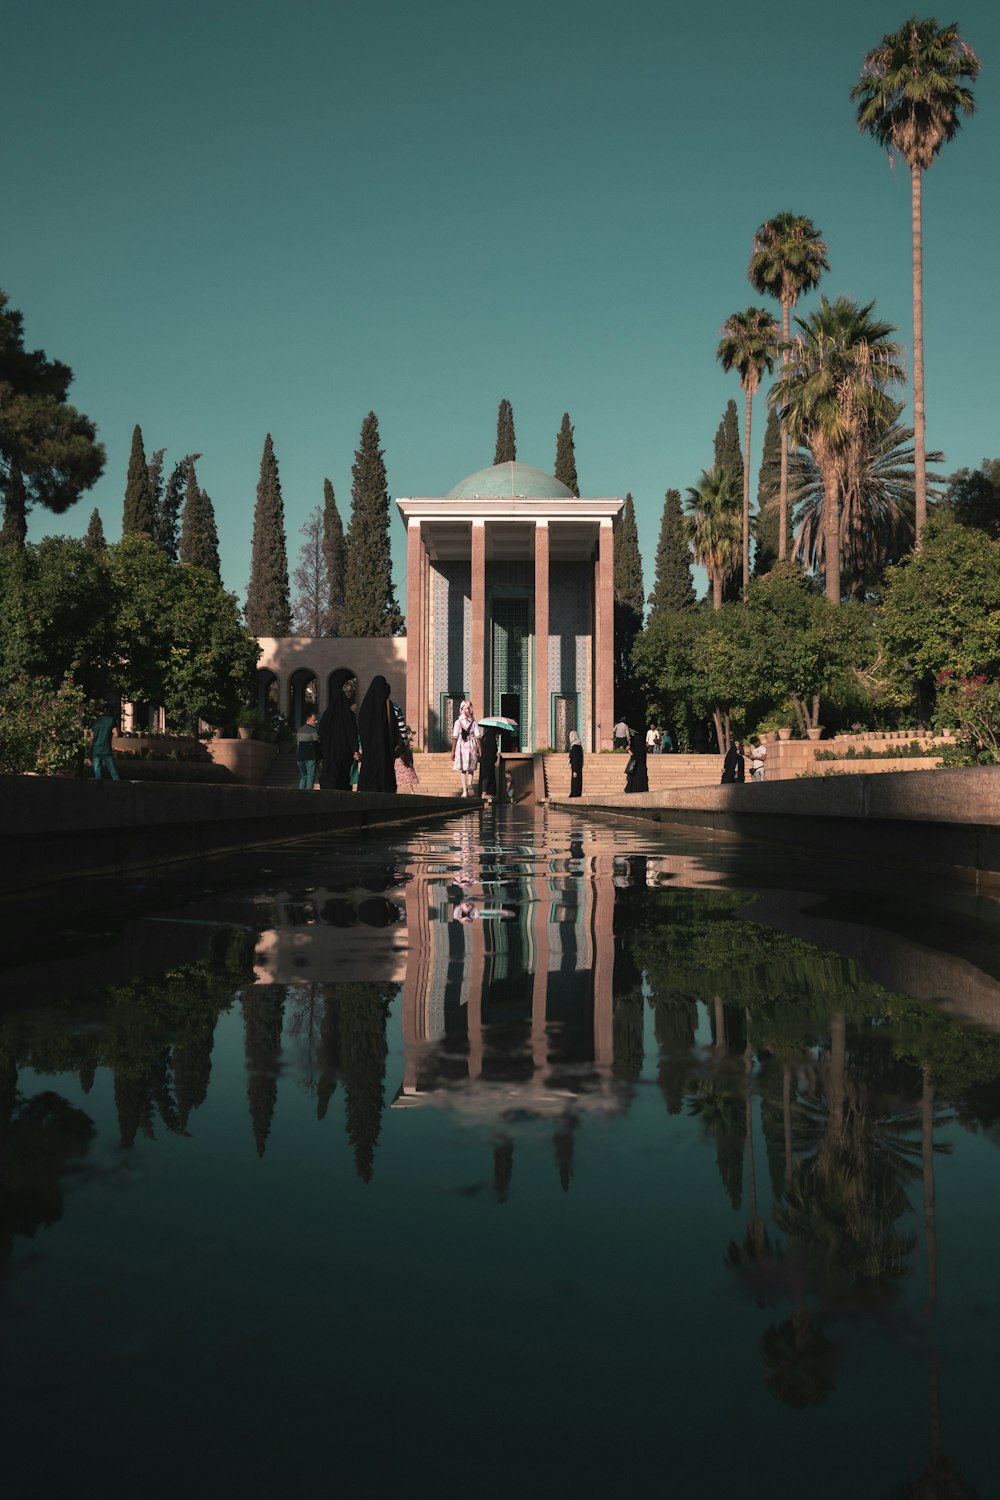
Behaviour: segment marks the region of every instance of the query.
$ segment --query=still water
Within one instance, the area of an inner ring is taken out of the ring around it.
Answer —
[[[13,1494],[461,1496],[653,1493],[887,1497],[1000,1494],[993,1420],[984,1419],[999,1331],[1000,925],[995,905],[930,883],[778,854],[731,839],[497,808],[413,832],[315,840],[9,905],[0,1032],[0,1389],[7,1481]]]

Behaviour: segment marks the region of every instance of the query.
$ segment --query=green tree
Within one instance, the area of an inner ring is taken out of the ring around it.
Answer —
[[[743,450],[739,432],[738,412],[735,400],[729,399],[714,438],[714,467],[727,469],[737,494],[742,492],[744,471]]]
[[[220,575],[217,530],[212,502],[206,492],[199,487],[196,472],[196,460],[201,455],[194,454],[187,457],[184,462],[185,499],[181,517],[179,555],[181,563],[205,569],[218,579]],[[165,504],[168,498],[173,505],[169,484]],[[169,550],[164,548],[165,555],[169,556]]]
[[[93,550],[104,550],[107,544],[99,511],[96,506],[92,512],[84,540],[85,544]]]
[[[498,412],[496,443],[494,465],[516,461],[516,442],[512,404],[505,398],[500,401]]]
[[[323,538],[322,543],[326,585],[326,629],[324,633],[331,636],[341,636],[344,610],[344,594],[346,574],[346,539],[332,484],[328,479],[324,479]]]
[[[753,530],[755,547],[753,575],[759,577],[768,573],[780,556],[786,555],[787,547],[783,551],[779,531],[779,515],[781,503],[781,477],[783,462],[787,465],[787,454],[776,410],[773,406],[768,408],[761,464],[758,477],[757,506]]]
[[[559,431],[557,435],[554,477],[567,487],[578,499],[580,495],[575,456],[574,429],[570,422],[569,413],[564,413]]]
[[[270,433],[266,437],[261,461],[254,518],[250,579],[247,592],[246,615],[248,629],[256,636],[284,637],[290,633],[291,619],[283,502],[277,463]]]
[[[349,637],[386,637],[403,633],[404,623],[396,599],[392,576],[389,534],[389,499],[383,449],[380,445],[378,418],[370,411],[362,423],[359,446],[352,469],[352,508],[347,540],[347,566],[345,576],[343,634]]]
[[[136,424],[133,431],[124,501],[122,535],[141,534],[152,536],[155,528],[155,512],[154,499],[140,426]]]
[[[955,521],[962,525],[976,528],[987,533],[994,540],[1000,539],[1000,458],[984,459],[978,470],[959,469],[949,477],[943,504]]]
[[[790,338],[790,311],[797,303],[799,296],[815,287],[822,273],[830,269],[825,256],[827,247],[810,219],[783,212],[761,225],[754,236],[748,272],[750,282],[759,293],[771,295],[779,301],[782,312],[782,360],[787,363],[787,348]],[[778,525],[778,559],[788,557],[788,444],[786,439],[780,444],[779,457],[780,467]]]
[[[159,469],[153,478],[154,492],[156,496],[157,514],[154,538],[172,561],[183,560],[180,555],[181,514],[185,496],[188,465],[197,462],[200,454],[190,454],[174,465],[166,485],[162,486],[162,461],[165,450],[158,450],[150,466],[159,460]]]
[[[944,145],[953,139],[961,126],[960,113],[973,114],[974,98],[969,85],[979,74],[980,62],[971,47],[963,41],[956,23],[941,27],[933,17],[920,20],[914,15],[895,33],[885,34],[880,45],[865,54],[860,79],[850,95],[857,104],[857,125],[888,150],[901,153],[910,169],[913,284],[913,405],[916,454],[915,485],[917,547],[927,518],[922,275],[922,177]]]
[[[716,354],[725,372],[736,369],[746,400],[743,469],[742,584],[746,590],[750,577],[750,519],[749,496],[752,402],[764,373],[772,373],[778,340],[778,326],[767,309],[750,307],[741,312],[731,315],[724,325]]]
[[[111,670],[120,652],[115,621],[116,603],[105,552],[91,548],[82,540],[48,536],[40,544],[0,550],[0,682],[8,682],[27,675],[54,689],[68,668],[89,697],[96,699],[108,696]]]
[[[9,541],[26,535],[26,512],[34,503],[60,515],[100,478],[106,460],[103,446],[96,441],[96,426],[67,402],[73,372],[63,363],[49,360],[42,350],[29,351],[24,348],[23,315],[9,307],[9,298],[0,290],[0,491],[4,504],[4,537]]]
[[[712,593],[713,610],[721,609],[723,585],[739,566],[741,526],[739,500],[727,470],[717,467],[703,472],[697,486],[688,488],[686,500],[685,527],[695,562],[706,569]]]
[[[929,519],[922,553],[910,555],[886,573],[878,621],[885,663],[882,685],[899,706],[908,708],[916,701],[922,718],[929,712],[935,679],[945,671],[961,678],[1000,678],[1000,542],[992,542],[986,534],[957,524],[947,517]]]
[[[822,296],[819,308],[805,319],[795,318],[799,331],[788,348],[789,358],[769,396],[777,408],[784,428],[794,442],[808,446],[824,481],[823,556],[827,597],[836,604],[841,598],[840,555],[840,502],[856,481],[869,432],[882,429],[893,421],[898,409],[887,388],[903,379],[898,345],[889,341],[893,326],[872,319],[873,302],[860,307],[852,300],[842,295],[832,304]]]
[[[674,488],[666,491],[656,554],[654,587],[648,599],[651,621],[664,612],[691,610],[696,603],[691,571],[691,558],[682,515],[680,492]]]
[[[693,668],[694,643],[703,627],[705,611],[689,609],[681,611],[661,611],[652,616],[647,627],[636,640],[632,654],[633,675],[640,687],[651,716],[673,727],[675,742],[679,750],[690,750],[694,744],[697,725],[704,717],[700,683]]]

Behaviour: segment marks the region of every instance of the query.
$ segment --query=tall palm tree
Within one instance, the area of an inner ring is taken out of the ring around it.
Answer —
[[[724,324],[716,355],[726,372],[735,368],[746,396],[744,453],[742,550],[743,554],[743,589],[749,586],[749,517],[750,451],[752,400],[759,386],[762,373],[772,373],[778,340],[778,326],[769,312],[762,308],[750,307],[742,312],[734,314]]]
[[[854,473],[850,475],[840,508],[840,544],[842,564],[852,598],[857,598],[913,545],[915,492],[913,429],[904,425],[900,419],[903,407],[896,403],[894,419],[887,425],[872,425],[865,430]],[[792,455],[790,475],[790,500],[796,523],[792,552],[808,568],[822,570],[824,489],[822,476],[808,447]],[[935,503],[943,497],[946,476],[930,472],[928,494]],[[926,457],[933,463],[943,462],[943,453],[929,452]]]
[[[894,34],[885,34],[880,45],[865,55],[860,78],[850,97],[857,102],[857,125],[890,150],[900,152],[911,171],[912,262],[913,266],[913,404],[916,451],[916,540],[918,549],[926,515],[925,433],[922,284],[922,173],[929,168],[942,146],[953,138],[961,126],[959,112],[974,113],[974,97],[965,80],[975,80],[981,65],[973,50],[962,40],[956,23],[940,27],[933,16],[919,21],[914,15]]]
[[[823,271],[829,271],[826,255],[827,247],[810,219],[783,211],[761,225],[754,236],[748,274],[750,282],[759,293],[773,296],[780,302],[782,314],[783,363],[787,363],[787,348],[790,338],[790,309],[797,304],[799,296],[817,286]],[[778,556],[781,561],[787,557],[788,485],[788,435],[783,432],[781,446]]]
[[[841,597],[840,562],[840,502],[854,482],[869,433],[892,423],[898,408],[886,387],[903,380],[899,346],[888,339],[895,328],[872,318],[873,302],[861,307],[843,294],[832,303],[822,296],[818,310],[795,320],[799,331],[789,343],[789,358],[770,395],[793,442],[808,446],[824,480],[823,547],[826,598],[838,604]]]
[[[727,469],[715,465],[711,470],[703,470],[697,486],[688,488],[685,504],[685,528],[696,563],[704,567],[711,583],[714,610],[721,609],[723,583],[735,570],[738,564],[741,541],[741,521],[738,497]]]

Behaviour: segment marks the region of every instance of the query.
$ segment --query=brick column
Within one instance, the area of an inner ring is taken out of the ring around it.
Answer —
[[[613,575],[613,528],[611,519],[602,519],[600,523],[597,574],[595,627],[600,622],[599,636],[595,628],[595,675],[597,720],[594,749],[598,751],[613,749],[614,699],[614,598]]]
[[[485,617],[486,595],[485,585],[486,533],[484,521],[473,521],[471,531],[471,644],[470,681],[468,685],[476,716],[489,712],[485,701]]]
[[[548,521],[537,521],[535,527],[534,578],[535,600],[534,623],[535,647],[535,697],[534,750],[548,749],[550,739],[550,722],[548,654],[549,636],[549,578],[550,534]]]
[[[406,721],[414,730],[417,745],[423,748],[425,744],[424,722],[426,700],[424,650],[426,604],[424,597],[423,549],[420,522],[410,518],[407,528],[407,664],[405,709]]]

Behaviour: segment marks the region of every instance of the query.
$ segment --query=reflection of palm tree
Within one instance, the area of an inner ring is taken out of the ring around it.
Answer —
[[[742,1199],[743,1159],[745,1128],[745,1107],[742,1099],[715,1079],[703,1079],[698,1081],[693,1092],[688,1095],[688,1109],[690,1114],[699,1118],[707,1135],[716,1141],[716,1156],[719,1172],[733,1208],[739,1209]]]
[[[69,1161],[84,1156],[96,1131],[92,1119],[53,1091],[47,1091],[16,1104],[5,1124],[0,1162],[0,1272],[4,1266],[15,1235],[32,1236],[38,1227],[56,1223],[62,1215],[64,1181]]]
[[[841,1347],[827,1338],[818,1322],[802,1308],[798,1308],[788,1319],[767,1329],[759,1341],[759,1348],[767,1371],[766,1382],[770,1393],[792,1409],[800,1409],[821,1404],[835,1386],[835,1377],[841,1358]]]

